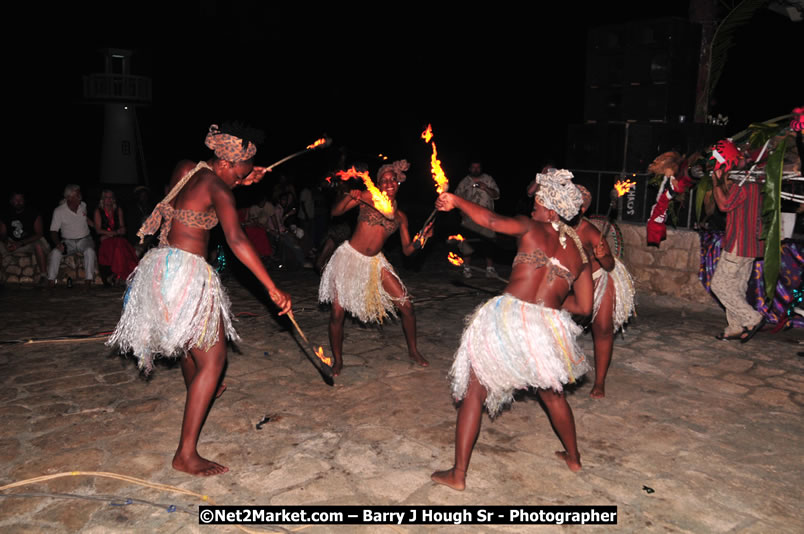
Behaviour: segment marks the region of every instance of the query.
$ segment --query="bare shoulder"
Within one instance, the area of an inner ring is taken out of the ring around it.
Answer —
[[[180,179],[193,169],[197,164],[190,160],[182,160],[177,163],[171,176],[171,186],[178,182]]]
[[[600,237],[600,233],[596,226],[588,220],[584,218],[581,222],[576,231],[580,238],[582,242],[587,243],[594,241]]]

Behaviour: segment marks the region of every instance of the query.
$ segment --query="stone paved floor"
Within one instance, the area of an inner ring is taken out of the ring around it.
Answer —
[[[425,370],[409,364],[399,323],[371,329],[347,322],[344,372],[333,387],[326,386],[294,341],[293,332],[231,275],[227,280],[243,341],[229,353],[226,393],[215,403],[201,436],[200,453],[229,465],[231,473],[203,480],[172,471],[169,464],[177,442],[185,391],[178,366],[159,365],[148,381],[139,375],[132,361],[110,354],[99,340],[44,344],[0,344],[0,485],[64,471],[102,471],[132,476],[209,495],[219,504],[617,505],[620,532],[802,532],[801,504],[804,385],[801,332],[761,333],[748,345],[713,340],[725,320],[717,307],[641,295],[637,318],[617,341],[604,401],[589,399],[590,382],[583,383],[568,397],[576,418],[584,469],[575,475],[553,456],[560,444],[535,396],[525,394],[494,423],[485,416],[463,494],[431,483],[429,473],[452,464],[455,413],[445,378],[467,313],[503,286],[497,281],[474,277],[466,284],[447,269],[399,270],[415,297],[421,349],[433,365]],[[4,532],[236,532],[235,527],[199,527],[197,516],[181,512],[201,504],[198,499],[99,477],[67,477],[10,490],[0,495],[0,529]],[[1,341],[111,330],[119,316],[121,289],[42,289],[8,286],[0,288]],[[326,344],[328,313],[316,307],[316,274],[275,272],[278,283],[293,294],[298,321],[314,343]],[[521,532],[528,527],[320,526],[303,528],[304,532]],[[180,507],[175,514],[143,503],[114,507],[103,501],[40,496],[54,493],[131,498]],[[539,527],[542,532],[596,532],[609,527]],[[273,419],[259,431],[254,427],[266,414]],[[581,345],[591,353],[591,337],[583,335]]]

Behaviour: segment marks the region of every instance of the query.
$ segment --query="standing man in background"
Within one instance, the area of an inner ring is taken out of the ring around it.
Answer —
[[[494,267],[492,256],[493,242],[496,236],[495,231],[479,226],[462,212],[461,226],[465,228],[467,234],[459,244],[459,248],[464,260],[463,276],[471,279],[471,257],[475,251],[481,253],[485,259],[487,279],[497,277],[497,273]],[[469,174],[460,181],[456,189],[455,195],[494,212],[494,201],[500,198],[499,187],[491,176],[483,172],[481,162],[474,161],[470,163]]]

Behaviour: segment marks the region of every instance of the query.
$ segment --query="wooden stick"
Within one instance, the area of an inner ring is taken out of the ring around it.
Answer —
[[[303,149],[283,158],[267,167],[268,172],[275,167],[283,163],[300,155],[317,149],[326,147],[330,145],[332,141],[330,138],[326,137],[325,143],[311,148],[307,148]]]
[[[306,336],[296,321],[292,312],[287,314],[299,334],[306,343],[315,356],[311,357],[305,353],[317,369],[328,378],[332,379],[333,375],[333,371],[331,366],[327,364],[316,355],[316,349]]]

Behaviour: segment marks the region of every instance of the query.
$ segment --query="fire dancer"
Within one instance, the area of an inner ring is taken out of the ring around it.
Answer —
[[[332,207],[332,216],[339,216],[360,204],[360,209],[355,229],[350,239],[341,244],[331,257],[322,274],[319,291],[319,301],[332,303],[329,327],[329,336],[334,360],[333,373],[337,376],[342,368],[343,325],[346,310],[363,322],[381,322],[389,315],[396,316],[395,308],[399,311],[410,358],[422,367],[430,365],[417,349],[416,322],[412,303],[404,285],[381,251],[388,238],[398,229],[400,234],[403,254],[410,255],[418,248],[411,239],[406,215],[396,207],[395,199],[399,186],[406,178],[405,171],[410,167],[406,159],[382,166],[378,172],[378,187],[393,204],[393,212],[388,216],[375,209],[370,191],[351,190]],[[423,236],[428,239],[432,234],[432,223],[425,228]]]
[[[590,193],[583,185],[576,185],[582,194],[583,202],[575,229],[584,247],[587,257],[594,260],[592,276],[594,287],[594,300],[591,329],[594,345],[595,381],[589,396],[596,398],[605,398],[605,380],[612,356],[614,335],[634,312],[634,287],[633,280],[622,262],[613,257],[606,240],[592,223],[582,216],[590,208],[592,197]]]
[[[433,473],[432,480],[458,490],[464,490],[466,473],[473,447],[479,431],[483,404],[493,418],[512,400],[514,390],[534,387],[545,404],[551,421],[566,450],[555,452],[574,472],[581,469],[573,414],[563,392],[563,385],[574,381],[590,369],[575,339],[582,329],[574,323],[570,314],[591,315],[593,305],[593,287],[590,270],[578,236],[565,222],[578,214],[582,201],[580,192],[563,173],[538,174],[539,187],[530,216],[505,217],[447,192],[438,197],[436,205],[442,212],[458,208],[478,225],[517,238],[518,246],[510,281],[503,295],[493,298],[476,309],[465,330],[450,373],[453,398],[461,402],[457,416],[454,465],[451,469]]]
[[[151,250],[143,257],[129,282],[122,317],[107,344],[118,347],[123,352],[133,351],[139,360],[139,366],[149,373],[155,355],[182,356],[181,367],[187,391],[180,443],[172,461],[173,468],[192,474],[208,476],[228,472],[227,467],[201,457],[196,448],[202,425],[217,389],[220,395],[224,386],[218,387],[226,361],[226,338],[239,339],[231,321],[230,304],[217,274],[205,260],[210,230],[220,221],[227,241],[233,252],[260,281],[283,315],[291,310],[291,297],[277,288],[239,224],[232,188],[259,182],[268,169],[252,165],[259,133],[236,125],[225,125],[221,128],[211,126],[205,142],[216,156],[206,162],[183,161],[178,164],[171,179],[171,191],[156,207],[137,234],[141,237],[154,234],[161,225],[160,246]]]

